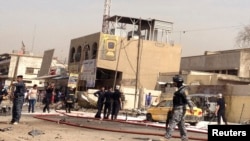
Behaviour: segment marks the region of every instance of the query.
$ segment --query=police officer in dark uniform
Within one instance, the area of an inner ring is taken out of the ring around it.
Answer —
[[[15,88],[13,99],[12,116],[11,124],[18,124],[20,120],[21,116],[22,108],[24,101],[24,97],[26,90],[26,89],[25,85],[23,81],[23,77],[22,75],[18,75],[17,78],[17,83],[15,83],[12,85],[16,87]]]
[[[110,88],[105,92],[104,97],[105,97],[104,108],[104,119],[109,119],[109,117],[111,113],[112,99],[113,94],[112,89],[112,87],[108,87]]]
[[[95,118],[101,118],[101,113],[103,108],[104,102],[105,97],[104,99],[105,89],[105,87],[100,87],[102,88],[98,91],[94,93],[94,97],[95,95],[98,99],[97,102],[97,106],[98,110],[95,116]]]
[[[173,81],[175,86],[179,89],[174,93],[173,100],[173,106],[171,119],[169,121],[168,127],[165,128],[167,128],[166,131],[165,138],[170,139],[174,130],[174,129],[176,126],[177,125],[180,131],[180,133],[182,141],[186,141],[188,140],[187,133],[185,126],[185,122],[184,118],[186,110],[186,105],[188,105],[190,109],[191,113],[193,113],[193,107],[189,98],[187,98],[188,93],[187,91],[187,87],[183,85],[183,78],[182,78],[178,75],[177,75],[173,77]]]
[[[121,99],[121,94],[120,87],[121,86],[117,85],[114,91],[112,98],[113,98],[112,111],[111,119],[114,120],[116,120],[121,107],[122,102]]]
[[[65,101],[65,105],[66,113],[71,113],[71,109],[72,109],[75,102],[75,88],[71,87],[70,87],[68,88],[67,88]]]

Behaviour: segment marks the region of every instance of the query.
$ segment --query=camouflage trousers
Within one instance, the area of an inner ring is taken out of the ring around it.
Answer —
[[[184,114],[185,116],[185,108],[184,110],[182,106],[178,107],[177,107],[173,109],[173,114],[171,119],[170,119],[168,127],[165,128],[167,128],[166,132],[165,137],[166,138],[168,139],[172,137],[172,133],[174,130],[174,129],[176,126],[177,125],[180,132],[180,134],[182,141],[186,141],[188,140],[187,133],[185,125]]]

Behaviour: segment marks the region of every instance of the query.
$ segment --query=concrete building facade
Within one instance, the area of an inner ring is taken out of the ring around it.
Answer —
[[[211,52],[207,52],[206,51],[204,55],[197,56],[183,57],[182,56],[180,69],[183,70],[194,70],[199,71],[216,73],[223,74],[234,75],[243,78],[249,78],[250,76],[250,48],[245,48],[243,49],[227,50],[223,51]]]
[[[107,86],[112,86],[116,84],[134,88],[137,82],[140,88],[155,89],[157,80],[160,72],[178,72],[179,70],[181,54],[181,47],[170,42],[169,37],[166,33],[170,33],[169,25],[172,23],[156,20],[141,20],[141,27],[142,31],[139,37],[138,32],[133,29],[130,31],[126,31],[123,23],[130,24],[138,27],[139,19],[125,17],[121,17],[115,16],[110,18],[110,21],[115,23],[116,26],[110,29],[110,34],[104,34],[100,32],[73,39],[71,40],[69,58],[69,73],[79,73],[78,88],[80,90],[87,90],[84,88],[97,88],[104,85]],[[160,36],[159,31],[160,26],[165,30],[161,30],[163,36]],[[87,67],[91,64],[95,65],[91,67]],[[88,85],[91,81],[93,85]],[[154,24],[156,27],[152,28]]]
[[[250,122],[250,116],[248,110],[250,105],[249,104],[250,95],[249,92],[250,77],[249,73],[250,65],[250,48],[245,48],[243,49],[227,50],[223,51],[213,52],[207,52],[203,55],[198,56],[182,57],[181,60],[180,71],[185,83],[189,86],[190,90],[190,94],[208,94],[215,95],[221,92],[225,98],[227,106],[226,113],[229,122],[236,122],[241,123]],[[169,73],[161,73],[158,81],[167,83],[172,81],[171,79],[174,75],[179,73],[177,72],[173,74]],[[170,95],[172,91],[165,91],[162,95]],[[168,90],[167,88],[164,90]]]

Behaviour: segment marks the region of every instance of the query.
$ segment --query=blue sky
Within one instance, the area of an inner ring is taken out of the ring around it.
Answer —
[[[101,31],[102,19],[104,8],[104,0],[1,0],[0,5],[0,53],[12,52],[12,50],[17,50],[21,48],[21,43],[23,40],[27,50],[33,50],[34,54],[43,55],[44,50],[55,48],[55,56],[62,60],[68,57],[68,52],[70,44],[70,40],[79,37]],[[245,26],[250,24],[250,0],[111,0],[111,15],[119,15],[140,18],[153,18],[161,20],[170,21],[174,23],[173,39],[176,43],[180,43],[183,49],[182,56],[202,55],[206,51],[213,51],[235,49],[235,39],[239,31]]]

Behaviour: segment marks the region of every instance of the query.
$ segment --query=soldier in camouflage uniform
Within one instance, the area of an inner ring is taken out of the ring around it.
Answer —
[[[176,86],[179,89],[174,93],[173,100],[173,104],[172,115],[170,119],[169,118],[169,123],[166,128],[167,128],[166,131],[165,138],[169,139],[172,137],[172,133],[177,124],[179,131],[180,129],[180,133],[182,141],[186,141],[188,140],[187,133],[185,126],[185,122],[184,118],[186,110],[186,105],[188,105],[189,106],[192,113],[193,113],[193,108],[190,99],[187,98],[188,93],[187,91],[187,87],[183,85],[183,79],[179,76],[177,75],[173,77],[173,81]]]

